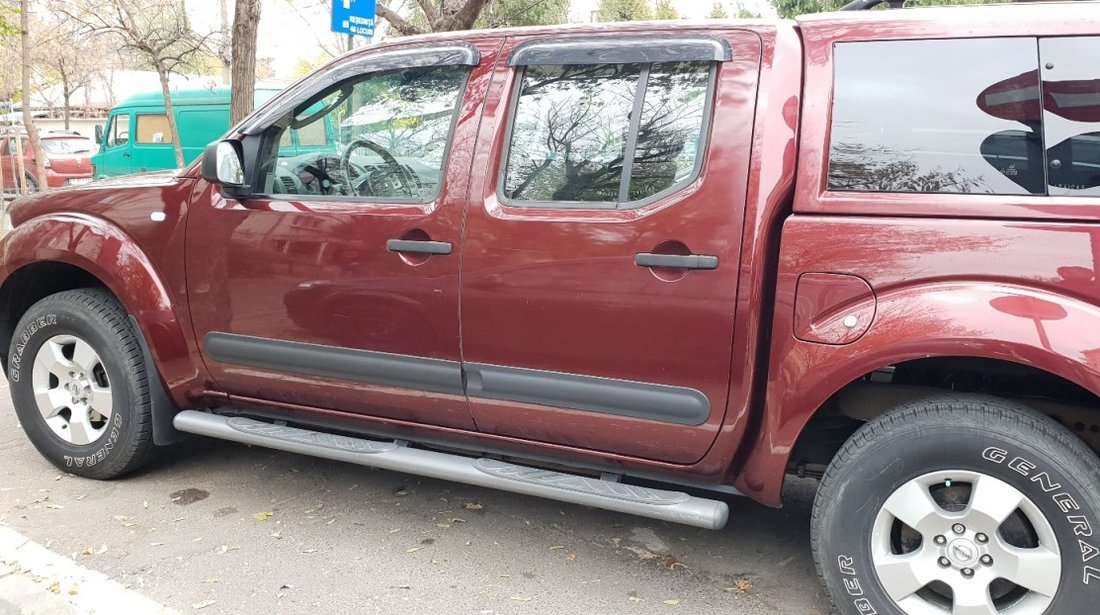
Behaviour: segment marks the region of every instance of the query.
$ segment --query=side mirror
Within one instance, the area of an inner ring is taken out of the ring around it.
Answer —
[[[233,141],[220,141],[209,144],[205,149],[201,165],[201,173],[204,180],[211,183],[220,185],[225,193],[239,198],[246,192],[243,158],[239,144]]]
[[[98,145],[103,143],[104,129],[103,125],[98,125],[98,123],[95,127],[95,141]]]

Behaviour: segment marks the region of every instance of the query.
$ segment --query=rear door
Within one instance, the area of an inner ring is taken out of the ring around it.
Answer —
[[[595,39],[522,37],[509,40],[489,97],[478,149],[492,154],[477,161],[464,239],[461,309],[464,364],[472,412],[481,431],[678,463],[700,460],[715,438],[725,415],[729,384],[740,245],[761,43],[755,33],[706,31]]]

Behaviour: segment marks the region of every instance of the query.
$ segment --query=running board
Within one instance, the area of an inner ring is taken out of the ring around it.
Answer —
[[[692,496],[685,493],[649,488],[518,465],[488,458],[475,458],[410,447],[401,442],[370,440],[313,431],[240,417],[228,417],[192,410],[178,412],[173,421],[174,426],[181,431],[284,451],[546,498],[709,529],[721,529],[727,522],[729,510],[725,502]]]

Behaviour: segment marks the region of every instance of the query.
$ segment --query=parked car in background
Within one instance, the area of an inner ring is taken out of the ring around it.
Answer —
[[[98,150],[92,160],[96,179],[141,172],[176,169],[176,161],[163,94],[159,90],[133,96],[124,100],[111,109],[104,127],[97,127]],[[207,144],[223,136],[230,127],[230,87],[180,90],[172,93],[172,104],[186,164],[193,162]],[[324,147],[334,141],[330,123],[317,124],[313,131],[287,131],[286,138],[291,146],[308,148]],[[259,106],[273,97],[280,90],[260,87],[255,93],[255,104]]]
[[[91,158],[96,148],[94,141],[75,133],[41,133],[40,139],[45,158],[47,186],[52,188],[84,184],[92,180]],[[3,168],[3,191],[16,192],[20,189],[18,153],[22,151],[24,176],[29,192],[35,192],[40,189],[39,180],[35,175],[36,162],[29,138],[25,132],[18,130],[0,135],[0,164]]]

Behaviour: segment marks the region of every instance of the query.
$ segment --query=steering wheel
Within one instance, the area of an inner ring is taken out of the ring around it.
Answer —
[[[341,172],[350,179],[350,172],[351,167],[350,158],[351,152],[360,148],[368,149],[379,155],[389,169],[389,176],[397,180],[396,188],[402,195],[410,197],[418,196],[423,185],[418,178],[396,160],[392,154],[380,145],[375,142],[365,138],[357,138],[348,145],[341,157]],[[356,187],[358,192],[365,181],[360,181]]]
[[[331,194],[336,183],[330,175],[318,166],[311,164],[306,164],[299,169],[299,172],[307,173],[313,177],[317,183],[318,194]]]

